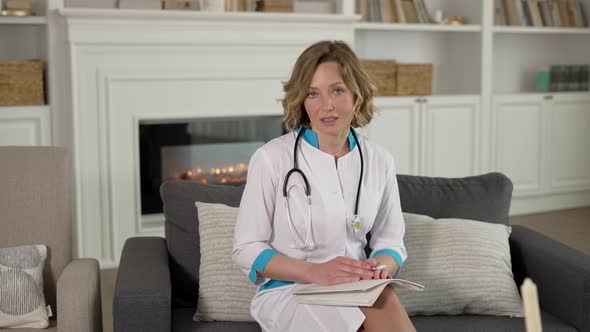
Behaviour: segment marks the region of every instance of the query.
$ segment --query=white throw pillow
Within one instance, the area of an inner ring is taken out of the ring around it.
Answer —
[[[513,277],[509,244],[508,240],[511,230],[510,226],[462,219],[435,219],[425,216],[404,213],[406,232],[404,239],[408,255],[398,278],[411,280],[425,286],[424,291],[400,294],[400,300],[410,315],[445,315],[472,314],[523,317],[522,303]]]
[[[231,259],[233,246],[233,237],[235,225],[237,220],[238,209],[227,205],[195,202],[198,211],[201,260],[199,270],[199,292],[197,309],[193,319],[197,321],[254,321],[250,314],[250,303],[257,289],[241,271]]]
[[[43,289],[43,269],[45,260],[47,256],[47,248],[43,245],[32,245],[7,248],[0,248],[0,328],[44,328],[48,326],[48,318]]]

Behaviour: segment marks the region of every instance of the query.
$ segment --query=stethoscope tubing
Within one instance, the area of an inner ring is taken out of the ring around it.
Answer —
[[[286,173],[283,185],[283,196],[285,199],[285,203],[287,210],[287,214],[289,227],[293,237],[297,237],[303,244],[304,246],[294,245],[295,248],[304,249],[309,247],[314,248],[313,240],[311,243],[309,240],[311,233],[311,190],[308,179],[302,170],[298,166],[298,158],[297,151],[300,140],[306,128],[302,126],[296,138],[293,152],[294,160],[294,167]],[[307,197],[308,205],[308,214],[307,231],[305,242],[298,233],[294,229],[290,211],[291,211],[289,203],[289,193],[292,188],[297,186],[303,188]],[[358,138],[352,127],[351,132],[358,148],[361,165],[355,203],[354,220],[358,220],[358,211],[360,196],[362,181],[364,170],[364,162],[362,152]],[[304,181],[305,186],[298,185],[294,185],[287,189],[289,177],[294,173],[298,173]]]

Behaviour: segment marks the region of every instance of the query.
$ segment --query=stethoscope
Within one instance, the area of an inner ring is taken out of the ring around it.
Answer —
[[[288,171],[285,177],[283,187],[283,194],[287,211],[288,224],[293,238],[293,242],[290,248],[301,249],[312,249],[316,246],[311,238],[312,225],[311,224],[311,194],[308,180],[304,173],[298,167],[298,161],[297,152],[298,144],[306,128],[302,126],[296,138],[293,152],[294,156],[294,167]],[[304,241],[301,237],[295,230],[291,215],[291,211],[289,202],[290,192],[295,187],[302,188],[307,197],[308,218],[307,219],[307,231]],[[361,165],[355,204],[354,217],[351,226],[355,233],[360,229],[361,221],[358,212],[358,207],[364,166],[362,152],[356,133],[351,128],[351,132],[358,148]],[[304,186],[298,183],[294,184],[287,189],[288,181],[290,177],[294,173],[298,173],[304,181]]]

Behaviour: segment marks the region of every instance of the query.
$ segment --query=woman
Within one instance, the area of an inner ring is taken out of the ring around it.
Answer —
[[[243,194],[234,236],[233,259],[259,288],[251,304],[251,312],[264,331],[414,331],[413,327],[393,288],[387,286],[373,307],[341,307],[298,304],[292,293],[307,284],[331,285],[361,280],[390,278],[398,272],[406,257],[403,237],[405,229],[401,211],[393,158],[382,148],[371,144],[351,128],[367,126],[376,110],[372,100],[375,88],[352,50],[343,42],[322,41],[310,46],[298,58],[289,81],[284,84],[285,127],[292,131],[269,142],[255,152],[250,161],[246,188]],[[368,260],[363,250],[367,243],[366,234],[370,231],[372,236],[370,242],[372,252]],[[379,265],[381,269],[371,270]]]

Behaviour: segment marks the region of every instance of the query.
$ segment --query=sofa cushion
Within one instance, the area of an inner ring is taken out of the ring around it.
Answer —
[[[430,217],[404,213],[406,229],[404,240],[408,254],[408,258],[401,270],[399,278],[413,281],[425,286],[424,292],[400,293],[400,300],[410,315],[443,315],[474,314],[523,317],[522,304],[512,272],[509,242],[510,227],[504,225],[461,219],[434,219]]]
[[[257,323],[253,322],[196,322],[192,320],[194,312],[194,308],[178,308],[172,310],[172,316],[171,318],[172,324],[171,332],[233,332],[237,331],[242,332],[259,332],[262,330]]]
[[[239,205],[244,186],[226,186],[202,184],[186,181],[168,181],[163,183],[160,189],[165,218],[165,235],[168,248],[172,290],[173,306],[196,308],[198,292],[198,263],[200,259],[197,209],[194,203],[198,201],[212,203],[220,203],[235,207]]]
[[[459,315],[455,316],[414,316],[410,318],[417,331],[422,331],[453,332],[459,331],[464,332],[482,332],[513,331],[525,331],[525,323],[523,318],[515,318],[495,316],[467,315]],[[541,312],[543,331],[549,332],[574,332],[578,330],[553,316],[545,312]]]
[[[256,288],[242,272],[238,266],[232,262],[233,236],[239,208],[229,207],[227,205],[196,202],[199,217],[200,251],[201,255],[199,277],[199,292],[197,308],[194,319],[198,321],[254,321],[250,313],[250,303],[256,292]]]
[[[425,215],[435,218],[458,218],[476,220],[497,223],[508,224],[510,205],[513,187],[512,183],[505,175],[498,173],[490,173],[482,175],[462,178],[440,178],[404,175],[398,175],[397,178],[400,196],[402,212]]]
[[[44,328],[49,325],[43,286],[43,273],[47,252],[46,245],[28,245],[8,248],[0,248],[0,328]]]

